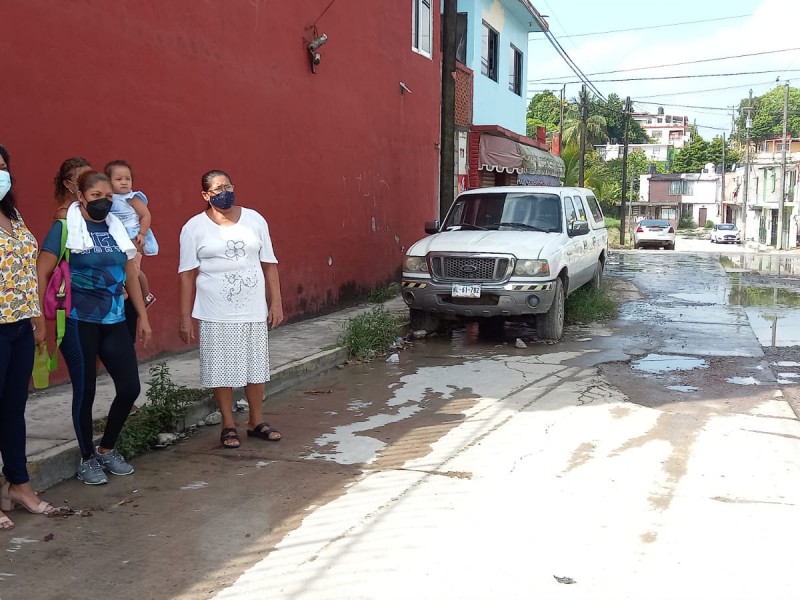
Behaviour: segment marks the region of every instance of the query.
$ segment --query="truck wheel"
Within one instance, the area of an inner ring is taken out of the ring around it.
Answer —
[[[424,330],[431,333],[437,331],[441,325],[441,318],[438,314],[412,308],[410,311],[410,326],[413,331]]]
[[[554,285],[554,297],[553,302],[549,310],[545,314],[537,315],[536,326],[538,335],[541,339],[559,341],[563,335],[564,323],[565,294],[562,279],[556,278]]]
[[[595,273],[591,281],[590,285],[592,289],[597,290],[601,289],[602,285],[603,277],[604,265],[602,261],[598,260],[596,267]]]

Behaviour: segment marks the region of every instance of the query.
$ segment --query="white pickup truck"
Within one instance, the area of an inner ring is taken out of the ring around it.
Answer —
[[[442,224],[437,221],[426,223],[425,232],[432,234],[411,246],[405,255],[402,272],[402,296],[409,308],[412,328],[434,331],[442,325],[442,320],[478,321],[481,326],[496,327],[511,319],[535,324],[540,339],[559,340],[563,335],[565,298],[585,283],[600,287],[608,250],[608,237],[601,208],[593,192],[584,188],[512,186],[476,189],[459,194]]]

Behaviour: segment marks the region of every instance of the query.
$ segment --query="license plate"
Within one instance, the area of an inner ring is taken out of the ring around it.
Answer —
[[[480,298],[481,292],[481,284],[458,284],[454,283],[452,286],[452,297],[473,298]]]

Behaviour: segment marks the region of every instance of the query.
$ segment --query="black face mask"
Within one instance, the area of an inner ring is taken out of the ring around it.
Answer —
[[[87,202],[86,209],[88,215],[92,220],[99,221],[104,221],[110,211],[112,205],[112,201],[105,198],[102,198],[94,201]]]

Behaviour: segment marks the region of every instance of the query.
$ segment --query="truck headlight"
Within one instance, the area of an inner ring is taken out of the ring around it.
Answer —
[[[413,256],[405,256],[403,264],[403,271],[410,272],[421,272],[428,273],[428,266],[425,257]]]
[[[519,276],[529,276],[549,275],[549,266],[547,260],[517,260],[514,271],[514,275]]]

